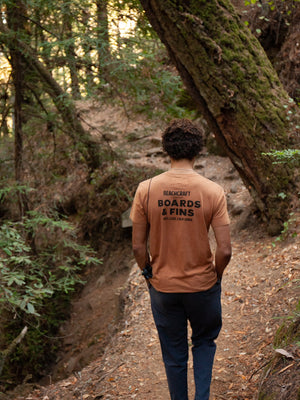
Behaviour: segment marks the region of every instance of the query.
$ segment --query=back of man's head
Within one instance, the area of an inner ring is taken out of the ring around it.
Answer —
[[[188,119],[175,119],[168,126],[163,133],[162,138],[162,142],[163,148],[170,157],[175,160],[186,159],[191,160],[195,158],[203,148],[203,132]]]

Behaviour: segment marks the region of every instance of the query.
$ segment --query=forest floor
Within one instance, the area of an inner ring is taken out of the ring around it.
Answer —
[[[244,400],[257,399],[257,393],[264,380],[262,372],[273,357],[281,357],[283,365],[277,370],[278,380],[278,399],[296,399],[299,382],[299,348],[285,348],[289,353],[288,357],[275,352],[273,344],[275,334],[279,326],[293,315],[299,295],[300,243],[299,212],[290,224],[289,234],[279,240],[268,236],[264,225],[259,222],[251,211],[251,199],[230,161],[225,157],[203,154],[196,163],[196,171],[222,185],[226,192],[232,222],[231,226],[233,250],[232,259],[225,273],[222,284],[223,328],[218,339],[211,391],[211,400]],[[62,400],[81,399],[85,400],[112,399],[165,400],[169,398],[167,384],[157,334],[151,315],[148,290],[131,255],[129,234],[124,234],[124,239],[106,262],[111,264],[122,263],[121,272],[100,276],[94,273],[78,299],[74,301],[71,319],[62,329],[63,345],[57,365],[49,379],[39,385],[25,384],[0,399],[27,400]],[[139,136],[143,122],[131,130],[135,135],[119,144],[127,155],[128,162],[138,165],[150,165],[167,170],[168,165],[159,148],[159,130],[146,136]],[[193,395],[192,357],[189,359],[189,388],[191,399]],[[283,396],[290,391],[288,397]]]

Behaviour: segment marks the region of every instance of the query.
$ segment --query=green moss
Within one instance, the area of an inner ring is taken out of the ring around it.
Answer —
[[[235,83],[238,84],[242,84],[245,80],[245,70],[243,69],[241,69],[241,65],[239,63],[235,62],[233,62],[232,65],[232,71],[235,77]]]
[[[270,394],[263,392],[262,391],[259,395],[258,400],[274,400],[276,399],[275,394]]]
[[[258,400],[275,400],[281,398],[280,393],[280,387],[288,382],[290,383],[291,387],[285,397],[287,399],[294,398],[296,399],[295,395],[297,395],[297,400],[300,400],[300,392],[297,367],[296,365],[290,369],[288,375],[284,376],[278,374],[284,366],[288,365],[284,357],[279,357],[278,355],[273,357],[266,367],[264,374],[265,376],[262,386],[259,392]],[[274,342],[274,346],[279,348],[288,348],[289,345],[299,345],[300,335],[300,317],[299,313],[300,309],[300,302],[299,302],[296,309],[290,317],[286,318],[285,322],[281,325],[276,334]],[[292,397],[288,395],[293,395]]]
[[[274,340],[274,348],[284,347],[294,343],[300,343],[300,301],[299,302],[296,309],[293,315],[287,318],[282,324],[277,331]]]

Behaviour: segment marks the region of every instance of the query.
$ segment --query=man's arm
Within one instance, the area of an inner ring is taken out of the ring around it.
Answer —
[[[219,226],[213,228],[216,240],[217,246],[215,254],[215,266],[218,278],[221,279],[224,271],[230,260],[231,256],[231,248],[230,229],[228,224],[223,226]]]
[[[148,262],[150,261],[148,252],[147,247],[148,233],[148,229],[147,224],[133,223],[132,234],[132,247],[134,255],[135,258],[140,269],[143,270]]]

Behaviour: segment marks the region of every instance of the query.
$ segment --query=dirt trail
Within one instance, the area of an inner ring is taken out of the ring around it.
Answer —
[[[274,249],[270,239],[258,230],[253,228],[233,237],[233,258],[223,279],[223,328],[217,342],[218,346],[213,376],[211,400],[255,399],[260,380],[260,369],[274,354],[272,343],[275,331],[282,321],[274,318],[290,315],[296,299],[295,282],[293,282],[299,269],[299,241],[295,240],[283,247],[279,245]],[[126,293],[125,317],[123,329],[113,337],[102,358],[95,361],[78,373],[63,381],[30,394],[26,399],[52,400],[87,399],[119,399],[164,400],[168,399],[167,385],[157,335],[151,316],[148,291],[136,267],[134,267],[129,277]],[[192,373],[192,362],[190,357],[189,372],[190,392],[192,397],[193,390]]]
[[[274,354],[272,344],[276,330],[281,323],[281,318],[291,314],[297,300],[295,279],[299,276],[300,254],[300,225],[296,226],[297,235],[284,242],[277,242],[275,246],[271,243],[275,240],[267,236],[263,226],[259,225],[254,216],[247,220],[251,199],[228,159],[215,156],[202,155],[199,159],[196,166],[197,171],[222,185],[226,190],[232,222],[233,256],[222,281],[223,329],[218,339],[211,393],[211,400],[245,400],[255,399],[261,380],[260,373],[262,368]],[[14,394],[13,400],[61,400],[82,399],[86,400],[109,399],[167,400],[169,396],[157,333],[151,315],[148,291],[137,267],[133,266],[125,285],[117,283],[123,287],[120,298],[124,305],[124,318],[117,333],[111,337],[103,355],[98,357],[96,347],[94,360],[84,368],[79,368],[66,379],[45,387],[40,387],[24,396],[24,387],[21,395]],[[164,169],[168,167],[158,148],[159,140],[155,135],[145,138],[139,135],[142,124],[138,124],[138,129],[132,128],[136,143],[123,142],[123,148],[131,162],[147,165],[151,164]],[[189,377],[190,399],[193,394],[192,357],[189,359]],[[116,288],[115,281],[109,279],[101,288]],[[99,294],[99,287],[95,285],[94,300]],[[79,317],[71,323],[84,324]],[[93,324],[92,313],[88,323]],[[133,265],[133,259],[128,264]]]

